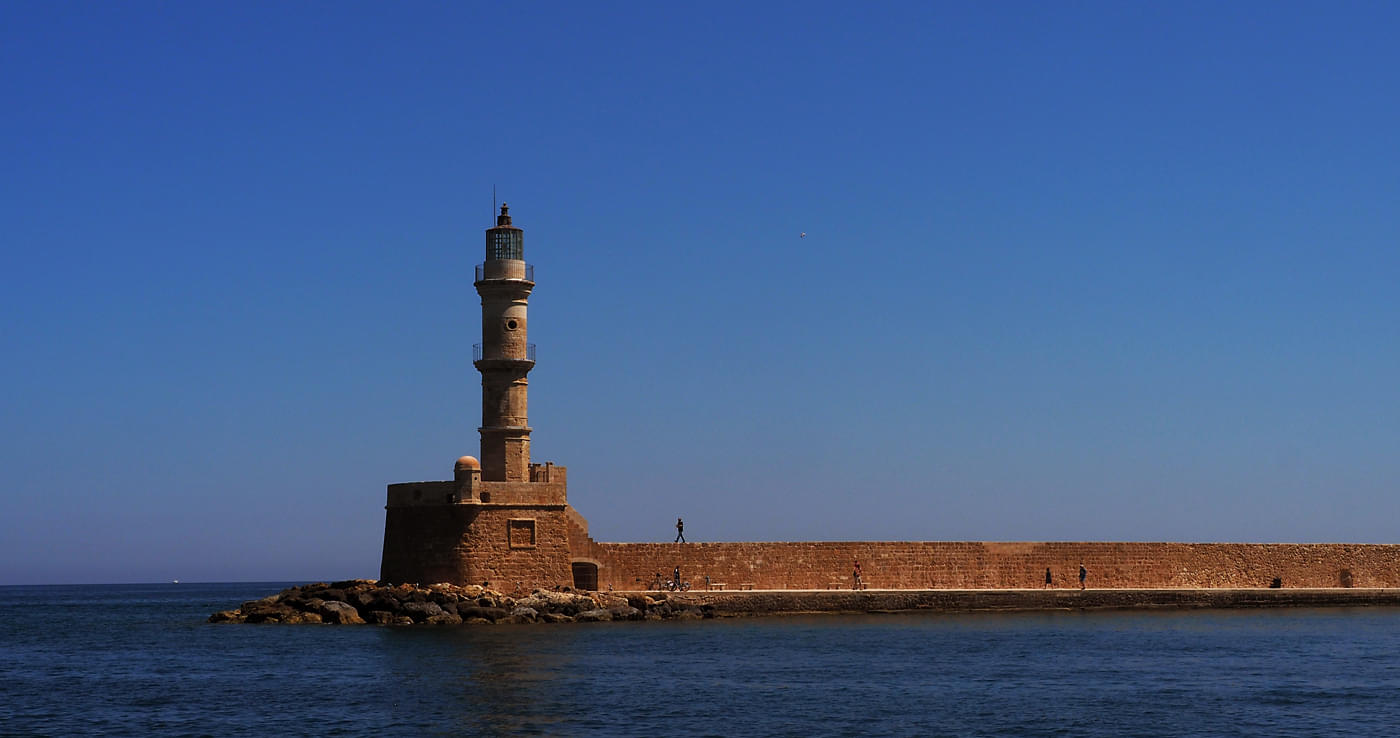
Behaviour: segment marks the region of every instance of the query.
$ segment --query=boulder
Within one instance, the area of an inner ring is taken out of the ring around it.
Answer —
[[[226,610],[215,613],[209,617],[208,622],[212,623],[231,622],[242,622],[246,619],[239,610]]]
[[[508,617],[510,612],[501,608],[472,606],[473,605],[458,604],[456,609],[458,615],[464,619],[473,618],[478,618],[493,622]]]
[[[402,613],[409,616],[415,621],[422,622],[433,616],[445,614],[443,609],[435,603],[424,600],[423,601],[413,600],[402,604],[401,611]]]
[[[586,596],[569,593],[538,591],[529,597],[517,601],[516,605],[530,607],[540,612],[554,612],[572,616],[582,612],[599,608],[598,603]]]
[[[365,619],[370,623],[381,625],[387,625],[394,624],[396,617],[393,612],[382,610],[375,610],[370,612]]]
[[[379,593],[375,590],[366,590],[353,593],[350,597],[349,602],[360,609],[371,610],[376,608],[370,606],[378,599]]]
[[[389,592],[384,590],[376,590],[360,596],[367,597],[367,601],[362,603],[359,609],[366,611],[386,611],[392,613],[398,613],[403,604]]]
[[[459,600],[458,596],[454,593],[450,591],[445,591],[435,590],[429,592],[428,599],[446,610],[448,605],[455,605]]]
[[[291,616],[296,610],[278,601],[275,595],[263,599],[245,602],[239,610],[245,622],[253,623],[274,622],[282,622]]]
[[[627,605],[621,605],[608,608],[612,620],[627,620],[632,621],[644,619],[644,613],[640,610],[634,607]]]
[[[425,622],[435,625],[458,625],[462,623],[463,619],[455,613],[448,613],[444,612],[443,614],[435,615],[428,618]]]
[[[591,598],[596,602],[599,607],[610,609],[617,607],[623,607],[632,606],[628,598],[622,595],[603,593],[597,593]]]
[[[323,602],[320,612],[324,622],[340,624],[361,624],[365,622],[354,607],[347,603],[334,600]]]
[[[317,597],[302,597],[300,598],[286,601],[287,604],[303,611],[316,612],[320,613],[325,604],[325,600]]]
[[[238,608],[246,613],[255,611],[261,609],[274,608],[280,606],[279,598],[276,594],[256,600],[246,601]]]
[[[247,614],[245,622],[252,623],[279,623],[299,620],[300,612],[292,608],[283,606],[258,608],[255,612]]]
[[[300,592],[289,596],[285,596],[280,599],[280,603],[286,606],[302,611],[316,611],[322,601],[318,598],[308,596],[305,592]]]
[[[581,612],[576,615],[574,619],[578,622],[602,622],[613,620],[612,613],[608,610],[599,608]]]

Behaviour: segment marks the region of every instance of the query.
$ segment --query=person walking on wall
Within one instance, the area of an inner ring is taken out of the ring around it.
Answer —
[[[863,585],[861,573],[861,566],[859,561],[857,558],[854,563],[853,576],[853,589],[858,590],[864,588]]]
[[[684,524],[682,519],[679,516],[676,523],[677,536],[674,542],[686,542],[683,532],[684,528]]]
[[[1045,572],[1045,587],[1049,589],[1052,585],[1052,575],[1051,570],[1048,566]]]
[[[1081,590],[1085,590],[1086,583],[1087,571],[1081,562],[1079,569],[1079,579]]]

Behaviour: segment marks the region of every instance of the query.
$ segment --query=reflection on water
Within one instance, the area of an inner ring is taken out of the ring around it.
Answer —
[[[1400,609],[1136,613],[831,616],[717,621],[435,628],[208,625],[207,614],[280,589],[269,585],[180,585],[179,588],[0,588],[0,734],[253,735],[318,732],[342,735],[1090,735],[1390,735],[1400,719]]]

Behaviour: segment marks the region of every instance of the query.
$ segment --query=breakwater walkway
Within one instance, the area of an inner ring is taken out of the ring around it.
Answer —
[[[1400,589],[1289,588],[1285,589],[1088,589],[916,590],[765,590],[668,593],[671,600],[697,605],[719,617],[822,613],[865,613],[917,611],[956,612],[1193,609],[1246,609],[1292,607],[1343,607],[1400,606]]]

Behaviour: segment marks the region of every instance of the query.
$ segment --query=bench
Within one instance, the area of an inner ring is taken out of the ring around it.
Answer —
[[[751,582],[747,583],[742,583],[738,586],[740,590],[754,590],[755,584]]]
[[[829,582],[827,586],[828,590],[843,589],[847,586],[842,582]]]
[[[718,590],[722,591],[726,589],[727,584],[722,582],[712,582],[708,585],[710,590]]]

